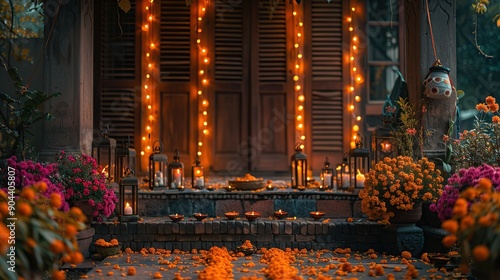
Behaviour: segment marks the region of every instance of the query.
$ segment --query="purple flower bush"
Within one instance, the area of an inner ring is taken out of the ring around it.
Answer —
[[[42,163],[29,160],[17,162],[16,156],[13,156],[7,159],[7,166],[11,167],[15,169],[15,185],[21,188],[32,186],[39,182],[45,182],[47,186],[47,190],[41,193],[44,197],[50,198],[51,193],[57,193],[61,195],[62,204],[60,210],[65,212],[69,210],[69,204],[65,198],[65,189],[59,177],[58,170],[58,165],[55,163]]]
[[[97,164],[94,158],[85,154],[79,154],[71,155],[61,151],[57,156],[57,161],[59,173],[62,181],[66,188],[65,195],[65,199],[70,202],[82,201],[87,200],[94,210],[93,215],[100,222],[103,216],[108,217],[113,213],[116,204],[118,200],[114,192],[113,188],[109,185],[105,176],[102,172],[102,167]]]
[[[500,167],[494,167],[484,163],[483,165],[476,167],[463,168],[449,178],[441,196],[436,203],[430,205],[430,210],[437,213],[440,220],[443,221],[452,217],[452,210],[456,200],[459,198],[461,192],[471,186],[476,186],[480,178],[487,178],[491,180],[494,189],[498,192],[500,192]]]

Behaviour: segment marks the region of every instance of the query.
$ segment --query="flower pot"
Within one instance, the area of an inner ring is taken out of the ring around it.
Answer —
[[[395,215],[388,220],[392,224],[414,224],[418,222],[421,218],[422,216],[422,202],[416,202],[414,205],[412,210],[403,210],[397,209],[393,210],[394,214]]]
[[[86,224],[89,225],[93,222],[94,218],[93,211],[94,213],[94,208],[90,205],[88,200],[83,200],[81,201],[73,201],[71,204],[71,206],[77,207],[81,209],[83,213],[87,218]]]
[[[89,248],[95,234],[95,230],[92,226],[88,228],[83,230],[77,233],[76,236],[77,241],[79,250],[85,258],[86,258],[90,257],[90,253]]]

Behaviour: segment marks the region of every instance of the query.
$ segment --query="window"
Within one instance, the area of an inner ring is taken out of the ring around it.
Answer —
[[[367,51],[369,80],[368,85],[369,101],[384,101],[387,95],[391,92],[394,82],[398,76],[396,70],[400,70],[401,47],[400,45],[402,33],[400,29],[401,12],[403,7],[400,5],[398,0],[371,0],[367,2],[367,23],[368,45]]]

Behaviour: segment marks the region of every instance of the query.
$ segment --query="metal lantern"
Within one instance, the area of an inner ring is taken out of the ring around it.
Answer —
[[[397,144],[397,140],[392,134],[392,129],[388,127],[384,126],[380,126],[375,129],[372,134],[371,146],[372,154],[372,165],[382,160],[386,157],[390,157],[392,158],[397,156],[398,152]]]
[[[170,188],[175,188],[179,189],[184,188],[184,166],[182,162],[180,162],[179,151],[180,150],[176,149],[174,155],[173,161],[172,162],[168,164],[168,181],[170,184]]]
[[[191,169],[193,169],[191,171],[192,187],[198,189],[203,189],[205,185],[204,178],[203,166],[201,166],[201,160],[199,155],[197,155],[195,159],[195,162]]]
[[[292,188],[298,188],[299,186],[306,187],[307,183],[307,159],[306,155],[302,151],[300,145],[295,146],[295,154],[291,158],[291,184]]]
[[[116,140],[108,137],[107,130],[103,130],[100,136],[92,141],[92,157],[96,160],[97,164],[103,167],[103,172],[106,176],[107,180],[111,182],[118,182],[115,175],[116,161]]]
[[[370,153],[369,149],[363,148],[362,145],[362,139],[358,133],[356,140],[356,148],[350,150],[349,153],[350,178],[351,181],[350,186],[358,188],[363,188],[365,180],[365,174],[369,172],[370,166]]]
[[[120,180],[119,191],[119,207],[120,219],[123,221],[138,221],[138,195],[139,181],[129,169],[128,174]]]
[[[337,164],[336,167],[336,172],[337,188],[340,189],[348,189],[350,185],[350,175],[347,154],[345,154],[342,162]]]
[[[128,137],[128,142],[126,143],[122,142],[121,146],[116,148],[116,168],[115,173],[117,177],[117,183],[122,178],[127,175],[126,172],[127,170],[135,174],[136,158],[136,152],[134,148],[130,148],[130,137]]]
[[[324,166],[321,171],[321,176],[322,186],[325,188],[329,189],[334,188],[334,173],[332,168],[330,168],[330,163],[328,157],[325,158]]]
[[[149,160],[149,189],[151,190],[155,187],[163,187],[167,186],[167,175],[168,159],[167,155],[162,153],[163,148],[163,144],[158,140],[153,143],[153,149],[154,153],[150,155]]]

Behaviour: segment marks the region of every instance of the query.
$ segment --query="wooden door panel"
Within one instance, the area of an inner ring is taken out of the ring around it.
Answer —
[[[164,153],[178,149],[182,156],[189,154],[189,145],[191,137],[189,128],[191,123],[190,118],[190,113],[189,92],[179,92],[177,93],[162,93],[161,98],[161,137],[164,147]]]

